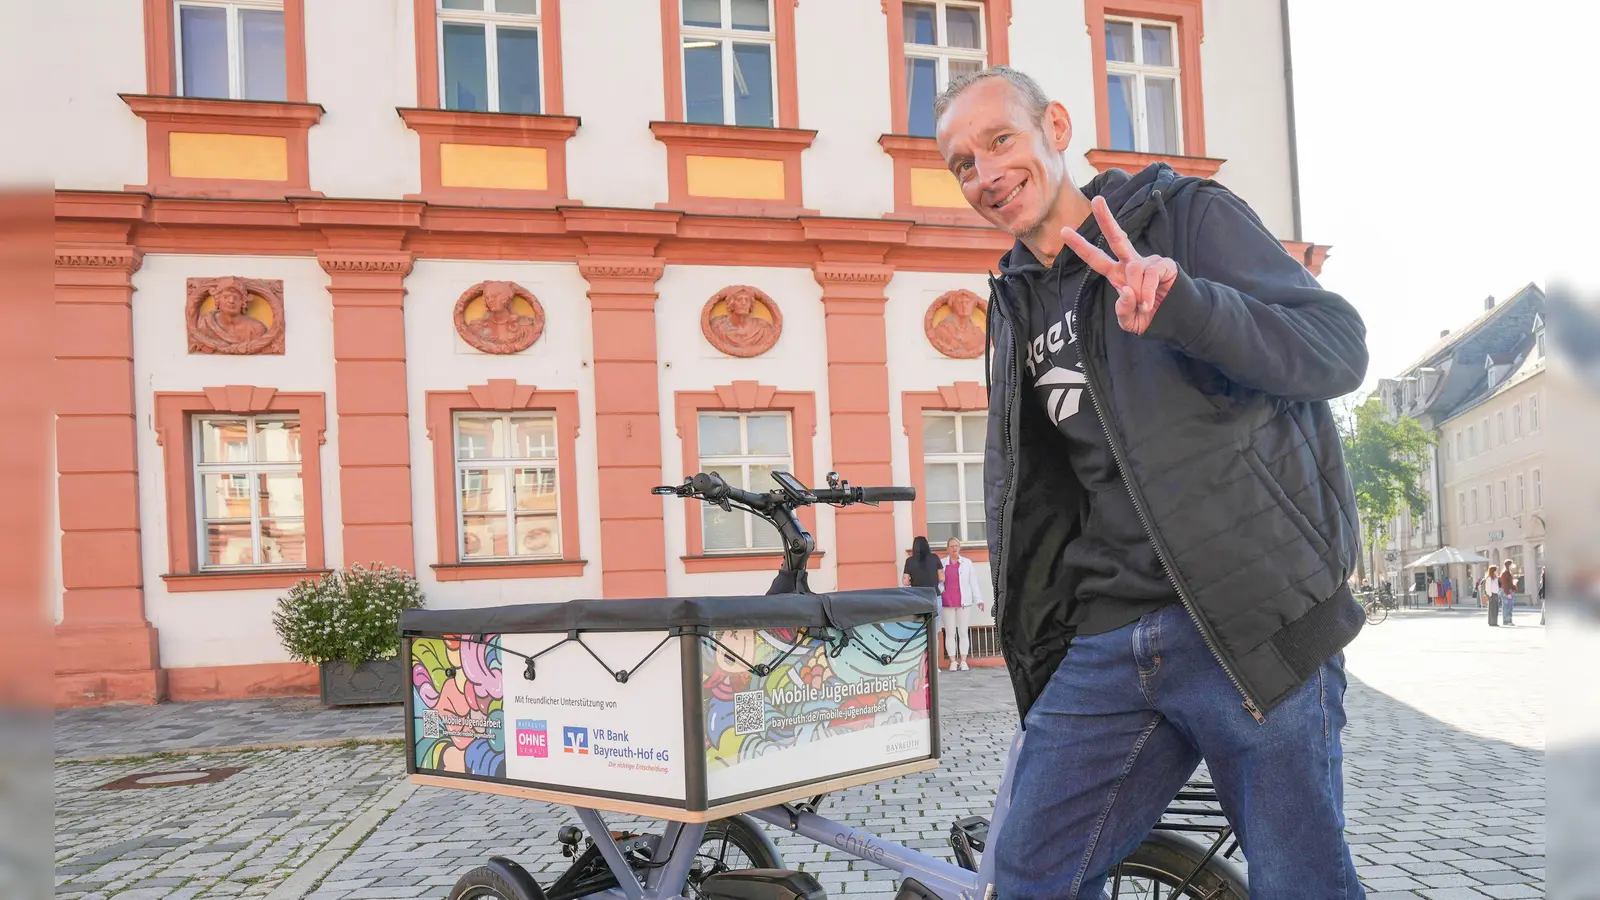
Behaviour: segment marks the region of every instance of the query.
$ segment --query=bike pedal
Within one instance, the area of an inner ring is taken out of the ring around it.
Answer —
[[[965,835],[968,842],[973,849],[979,852],[984,850],[988,837],[990,823],[987,818],[980,816],[972,816],[957,820],[956,825]]]

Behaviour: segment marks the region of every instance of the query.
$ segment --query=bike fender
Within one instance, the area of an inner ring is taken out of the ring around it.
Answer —
[[[728,818],[741,820],[749,832],[761,842],[764,848],[778,864],[777,868],[785,868],[783,857],[781,852],[762,827],[760,822],[747,814],[740,814]]]
[[[1162,844],[1177,849],[1184,850],[1196,856],[1203,856],[1210,847],[1210,842],[1203,843],[1180,832],[1156,829],[1145,837],[1144,842]],[[1213,867],[1226,878],[1233,880],[1237,884],[1244,885],[1248,883],[1244,871],[1233,861],[1224,857],[1219,850],[1206,865]]]
[[[515,900],[545,900],[546,894],[529,873],[513,860],[498,856],[493,856],[484,864],[516,891]]]

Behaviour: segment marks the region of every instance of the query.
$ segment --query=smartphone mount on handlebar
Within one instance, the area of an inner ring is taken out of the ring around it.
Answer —
[[[815,549],[814,539],[794,514],[800,507],[822,504],[840,507],[861,503],[877,506],[879,502],[915,499],[914,488],[884,487],[853,487],[834,472],[827,474],[828,488],[812,491],[788,472],[775,471],[770,474],[779,487],[767,492],[753,492],[730,486],[716,473],[700,473],[688,478],[680,486],[661,486],[652,490],[654,494],[699,499],[728,511],[736,509],[752,514],[770,523],[778,530],[783,546],[783,559],[779,572],[768,593],[811,593],[807,577],[808,560]]]

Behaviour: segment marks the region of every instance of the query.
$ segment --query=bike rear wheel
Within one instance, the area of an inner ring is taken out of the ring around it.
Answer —
[[[1366,607],[1366,620],[1368,624],[1375,625],[1382,623],[1386,618],[1388,614],[1388,607],[1379,602],[1374,602]]]
[[[1248,885],[1231,863],[1213,855],[1197,873],[1196,869],[1206,856],[1206,850],[1193,842],[1168,832],[1153,833],[1111,873],[1106,886],[1107,895],[1120,900],[1248,900]]]

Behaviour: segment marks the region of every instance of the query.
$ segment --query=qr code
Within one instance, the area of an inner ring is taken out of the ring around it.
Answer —
[[[424,711],[422,715],[423,723],[423,738],[444,738],[444,723],[440,714],[435,711]]]
[[[764,731],[765,703],[763,692],[759,690],[735,693],[734,728],[736,735],[743,735],[757,733]]]

